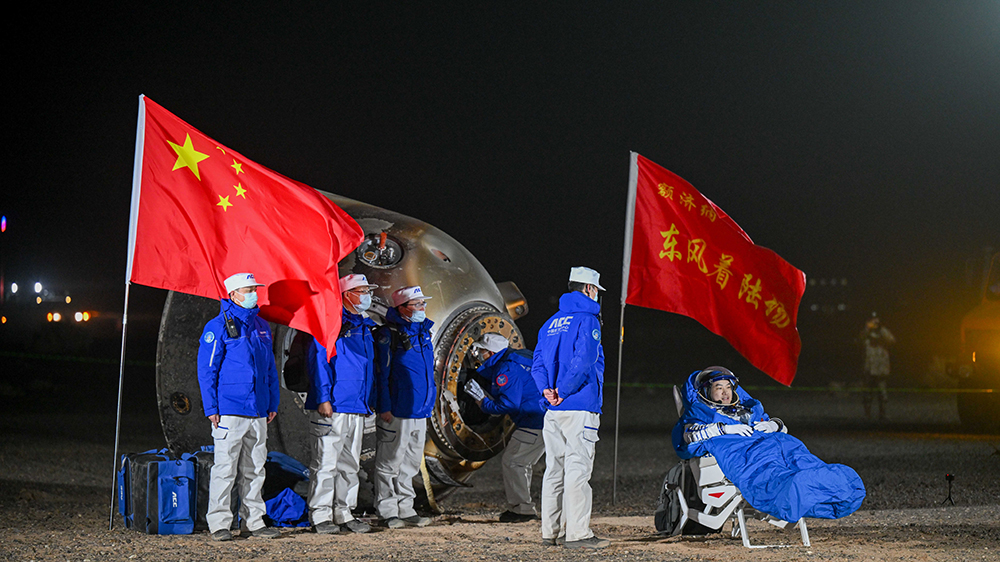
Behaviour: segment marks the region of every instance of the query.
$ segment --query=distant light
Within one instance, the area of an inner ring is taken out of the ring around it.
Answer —
[[[6,316],[0,316],[0,324],[4,324],[8,321],[7,320]]]
[[[11,292],[12,294],[17,293],[18,289],[18,286],[16,282],[11,284]]]
[[[43,288],[41,283],[37,281],[34,285],[34,291],[37,293],[41,293]]]
[[[49,312],[46,317],[48,322],[52,322],[53,320],[53,314],[50,312]]]
[[[2,216],[1,218],[0,216],[0,233],[5,232],[7,224],[7,221],[6,216]]]
[[[66,296],[65,299],[66,304],[70,304],[71,302],[71,298],[70,296]]]
[[[83,314],[83,320],[88,322],[91,317],[90,313],[85,311],[85,312],[81,313]]]
[[[52,314],[52,318],[54,322],[58,322],[61,321],[62,317],[60,313],[57,312]]]
[[[36,297],[36,304],[41,304],[42,300],[40,296],[38,297]]]
[[[83,313],[81,312],[77,312],[74,314],[74,318],[76,322],[80,322],[83,321]]]

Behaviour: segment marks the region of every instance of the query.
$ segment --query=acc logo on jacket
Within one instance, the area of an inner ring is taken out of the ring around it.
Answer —
[[[496,382],[498,386],[504,386],[508,383],[508,379],[506,375],[505,374],[501,374],[497,376]]]
[[[573,318],[571,315],[553,319],[547,328],[547,333],[549,336],[568,331]]]

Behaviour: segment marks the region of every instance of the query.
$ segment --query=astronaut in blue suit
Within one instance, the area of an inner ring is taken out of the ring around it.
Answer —
[[[533,467],[544,454],[544,441],[541,435],[544,421],[545,410],[542,404],[542,398],[531,376],[531,351],[510,349],[508,340],[500,334],[488,333],[473,344],[473,351],[481,362],[478,372],[485,379],[491,381],[490,395],[486,395],[475,379],[469,379],[464,388],[484,412],[493,415],[509,415],[516,428],[506,443],[502,459],[502,473],[508,509],[500,515],[500,522],[524,522],[538,518],[530,494]]]

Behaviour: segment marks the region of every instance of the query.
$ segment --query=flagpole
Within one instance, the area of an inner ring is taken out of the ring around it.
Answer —
[[[616,505],[617,495],[617,474],[620,414],[622,362],[624,334],[624,319],[628,285],[634,223],[637,179],[638,174],[637,153],[630,152],[630,168],[626,209],[625,233],[623,255],[620,326],[619,335],[618,368],[616,390],[616,410],[614,449],[613,486],[612,505]]]
[[[118,390],[114,453],[113,460],[111,495],[111,499],[109,511],[109,530],[113,530],[114,518],[114,507],[117,488],[117,484],[116,480],[118,465],[118,453],[120,434],[124,372],[124,364],[126,345],[127,323],[127,313],[129,298],[129,293],[130,283],[126,282],[125,289],[125,301],[122,320],[122,336]]]
[[[109,530],[113,530],[114,518],[114,505],[116,493],[116,480],[118,465],[118,451],[120,440],[120,434],[124,372],[124,362],[126,350],[127,320],[127,314],[135,245],[140,193],[144,143],[145,119],[145,96],[140,94],[138,112],[131,198],[126,271],[124,305],[122,320],[122,336],[115,435],[109,520]]]

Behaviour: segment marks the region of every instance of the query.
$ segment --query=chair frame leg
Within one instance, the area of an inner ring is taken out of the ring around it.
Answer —
[[[742,540],[744,547],[752,549],[773,548],[795,547],[799,545],[755,545],[751,544],[746,524],[746,517],[743,509],[736,510],[736,516],[739,534]],[[800,518],[796,524],[799,528],[802,545],[806,547],[811,546],[806,523],[804,518]]]

